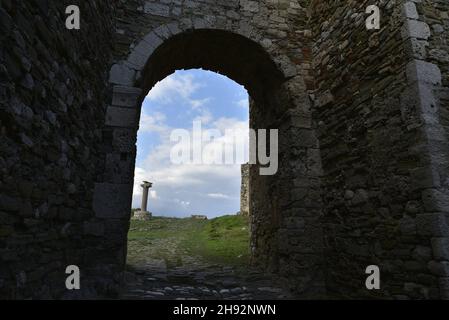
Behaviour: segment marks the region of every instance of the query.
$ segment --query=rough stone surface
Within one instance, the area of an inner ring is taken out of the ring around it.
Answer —
[[[442,269],[438,264],[439,275],[430,274],[426,264],[436,256],[441,258],[444,254],[439,241],[430,242],[432,237],[445,237],[446,216],[441,212],[448,198],[447,172],[447,125],[444,121],[448,104],[439,97],[441,84],[447,86],[447,63],[428,60],[429,52],[433,49],[447,51],[447,33],[432,34],[432,25],[447,26],[448,1],[391,1],[381,4],[382,21],[380,31],[365,32],[360,14],[370,1],[358,1],[343,7],[338,0],[322,3],[316,0],[312,16],[314,72],[316,81],[314,119],[318,122],[321,159],[323,167],[322,186],[324,239],[327,265],[332,266],[332,270],[327,270],[326,284],[329,291],[342,296],[358,296],[382,298],[404,296],[411,298],[442,298],[446,289],[441,286]],[[363,270],[370,264],[376,264],[389,279],[382,284],[383,290],[368,292],[359,286],[364,280]],[[440,118],[434,113],[440,107]]]
[[[246,216],[250,215],[249,214],[249,200],[250,202],[249,195],[249,171],[250,165],[248,164],[243,164],[241,167],[241,186],[240,205],[240,214]]]
[[[449,4],[447,0],[379,1],[382,15],[381,30],[365,30],[365,10],[371,1],[273,0],[105,1],[80,1],[83,27],[78,31],[63,28],[66,1],[0,1],[0,260],[0,298],[76,298],[117,295],[123,283],[138,121],[142,98],[159,81],[177,69],[202,68],[218,72],[244,85],[251,97],[250,110],[251,128],[279,128],[279,170],[275,176],[260,176],[258,165],[250,166],[249,180],[252,263],[285,279],[296,298],[331,297],[402,298],[424,299],[449,297],[447,248],[449,204],[449,49]],[[83,291],[72,295],[65,290],[65,267],[76,263],[83,271]],[[363,285],[367,265],[378,264],[382,273],[382,290],[369,292]],[[108,189],[116,190],[121,196],[114,200]]]
[[[147,211],[136,211],[133,216],[132,219],[137,220],[143,221],[147,221],[151,219],[152,213]]]

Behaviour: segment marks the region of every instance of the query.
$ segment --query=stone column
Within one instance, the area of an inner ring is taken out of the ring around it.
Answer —
[[[134,217],[135,220],[149,220],[152,216],[151,212],[147,212],[148,196],[149,190],[152,186],[151,182],[144,181],[141,185],[143,189],[142,200],[141,207],[139,211],[135,212]]]
[[[145,181],[141,186],[143,189],[142,202],[141,207],[141,211],[147,211],[148,196],[149,190],[151,187],[151,183]]]

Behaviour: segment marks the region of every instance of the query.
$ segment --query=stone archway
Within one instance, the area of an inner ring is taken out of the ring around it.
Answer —
[[[176,68],[200,66],[221,72],[246,85],[253,94],[251,127],[280,128],[280,170],[274,178],[253,176],[253,251],[255,263],[289,276],[290,284],[306,297],[312,292],[323,292],[323,245],[326,251],[326,293],[344,297],[435,299],[449,297],[449,144],[447,36],[448,5],[440,1],[438,7],[430,1],[379,1],[382,18],[380,30],[366,30],[364,23],[368,1],[276,0],[218,0],[214,1],[178,0],[135,0],[131,1],[80,1],[83,25],[79,31],[64,28],[65,1],[0,1],[1,25],[0,86],[0,296],[10,298],[49,298],[112,295],[120,288],[126,252],[126,236],[129,220],[136,133],[141,98],[153,83]],[[65,268],[71,264],[81,267],[83,293],[66,291]],[[376,292],[365,288],[366,267],[375,264],[382,270],[382,288]],[[196,42],[198,48],[216,47],[213,56],[185,45]],[[217,59],[234,46],[240,50],[224,59]]]
[[[251,213],[251,246],[253,263],[262,267],[289,277],[289,283],[294,290],[309,297],[324,292],[321,229],[319,218],[320,207],[319,180],[321,165],[317,140],[311,123],[310,106],[303,77],[295,75],[297,66],[284,56],[271,55],[263,46],[264,42],[258,43],[259,38],[246,28],[247,36],[231,31],[205,27],[204,23],[194,22],[193,26],[186,26],[182,29],[179,24],[162,25],[149,33],[137,44],[127,58],[113,65],[110,72],[112,102],[106,113],[105,128],[108,146],[105,161],[104,181],[96,184],[93,205],[97,219],[102,219],[105,224],[113,223],[121,233],[113,235],[115,239],[122,239],[111,253],[119,257],[113,269],[116,275],[123,271],[126,253],[126,234],[129,223],[136,151],[135,146],[141,106],[144,97],[155,84],[178,69],[202,68],[223,74],[245,86],[251,96],[250,113],[250,127],[256,129],[279,129],[279,170],[275,176],[260,176],[257,165],[252,166],[250,175]]]

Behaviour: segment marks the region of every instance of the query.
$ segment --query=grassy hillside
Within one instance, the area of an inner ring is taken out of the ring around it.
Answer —
[[[248,263],[249,255],[249,233],[248,222],[246,218],[241,216],[223,216],[206,222],[198,232],[192,232],[184,244],[188,250],[194,254],[199,255],[210,261],[214,261],[229,264],[235,264]]]
[[[128,263],[131,264],[145,261],[145,255],[152,255],[148,258],[159,258],[168,261],[176,260],[176,256],[186,253],[191,256],[198,256],[209,262],[230,265],[246,265],[249,261],[249,231],[247,218],[240,216],[225,216],[209,220],[182,219],[155,217],[149,221],[132,221],[128,237]]]

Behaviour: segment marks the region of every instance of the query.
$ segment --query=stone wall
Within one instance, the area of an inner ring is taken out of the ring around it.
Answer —
[[[110,78],[113,100],[106,119],[106,129],[112,139],[106,167],[115,174],[106,174],[103,182],[97,185],[103,195],[115,186],[131,189],[130,179],[133,166],[135,133],[137,129],[141,99],[155,83],[178,69],[202,68],[223,74],[245,86],[251,96],[250,115],[250,127],[257,129],[280,128],[280,170],[276,176],[260,176],[259,167],[253,166],[254,174],[250,174],[252,249],[254,264],[294,278],[287,283],[304,294],[324,290],[322,266],[321,235],[318,223],[319,211],[319,187],[316,179],[320,169],[318,146],[311,119],[308,91],[312,89],[311,56],[309,47],[311,33],[308,26],[308,1],[218,1],[133,1],[124,3],[118,8],[117,29],[117,45],[114,51],[115,63],[111,68]],[[114,137],[121,136],[123,132],[128,132],[127,148],[121,150],[114,145]],[[304,175],[301,179],[294,180],[298,174]],[[298,165],[292,166],[293,161],[298,161]],[[126,216],[120,215],[124,222]]]
[[[428,161],[433,180],[431,187],[423,192],[423,200],[426,211],[435,220],[431,240],[433,256],[427,267],[434,276],[438,277],[441,298],[449,299],[449,145],[448,141],[449,131],[449,2],[438,0],[432,1],[424,1],[415,3],[416,11],[413,10],[413,6],[409,4],[411,8],[410,19],[415,19],[423,25],[426,31],[426,35],[413,50],[414,58],[418,61],[426,61],[425,67],[422,71],[421,80],[418,88],[422,97],[422,110],[426,127],[425,136],[427,140],[429,157]]]
[[[0,190],[0,298],[70,298],[65,288],[65,266],[75,264],[81,268],[83,287],[76,297],[117,296],[122,282],[126,256],[126,239],[129,225],[137,133],[142,99],[156,83],[178,69],[202,68],[221,73],[245,86],[250,95],[250,127],[256,129],[279,129],[279,170],[275,176],[259,175],[260,165],[251,165],[249,176],[252,262],[257,266],[280,274],[299,297],[448,298],[449,286],[449,245],[448,146],[449,122],[448,3],[442,0],[405,1],[401,0],[379,1],[382,15],[380,31],[365,29],[365,9],[373,1],[307,0],[176,0],[80,1],[82,24],[79,32],[64,29],[65,13],[66,1],[0,1]],[[365,290],[365,268],[372,264],[380,266],[382,290]]]
[[[241,165],[241,180],[240,201],[240,214],[245,216],[249,216],[249,171],[250,165],[248,164],[245,164]]]
[[[343,7],[340,1],[314,2],[313,6],[312,23],[316,39],[313,50],[317,89],[315,93],[314,113],[319,124],[319,132],[323,169],[323,218],[327,263],[326,283],[329,293],[340,297],[351,296],[367,296],[405,298],[434,298],[444,295],[444,287],[441,292],[439,277],[447,275],[447,266],[434,261],[435,252],[430,238],[447,233],[437,226],[437,220],[446,225],[444,217],[439,211],[447,211],[447,198],[435,187],[440,183],[435,177],[444,170],[443,181],[448,168],[439,171],[435,163],[445,154],[442,147],[434,149],[433,137],[445,145],[447,141],[445,137],[432,131],[432,112],[427,104],[434,100],[430,93],[438,80],[438,71],[421,56],[426,40],[438,39],[430,35],[429,27],[420,21],[414,2],[395,1],[381,2],[381,30],[369,31],[365,29],[365,9],[372,1],[352,1]],[[382,290],[369,292],[360,286],[366,277],[364,271],[367,265],[379,265],[382,275]],[[429,1],[422,9],[440,12],[435,7],[437,1]]]
[[[107,69],[110,65],[112,16],[113,8],[108,1],[0,1],[0,250],[0,298],[40,298],[61,297],[65,292],[65,267],[71,264],[79,265],[84,275],[89,272],[88,266],[95,260],[94,245],[98,231],[83,222],[93,215],[91,200],[94,182],[99,172],[103,172],[102,145],[102,130],[107,98]],[[76,32],[65,29],[65,10],[67,5],[78,2],[83,13],[81,31]]]

